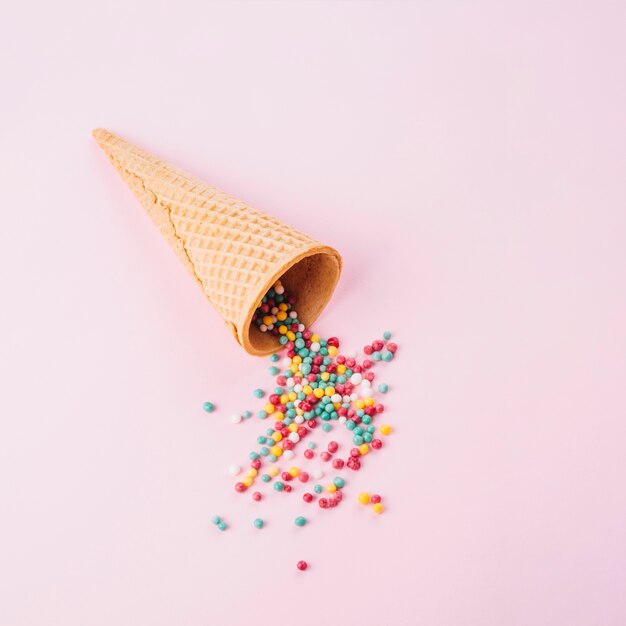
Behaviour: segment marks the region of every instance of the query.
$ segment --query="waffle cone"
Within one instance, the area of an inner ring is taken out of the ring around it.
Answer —
[[[340,275],[343,260],[338,252],[235,198],[176,168],[104,129],[95,129],[92,135],[144,207],[153,221],[231,330],[238,343],[251,355],[266,355],[276,351],[279,345],[275,337],[268,333],[261,333],[252,322],[252,316],[268,289],[280,278],[288,291],[298,298],[297,308],[300,318],[307,326],[313,323],[330,299]]]

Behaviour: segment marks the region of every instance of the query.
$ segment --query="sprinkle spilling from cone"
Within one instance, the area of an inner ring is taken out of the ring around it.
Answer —
[[[302,492],[299,501],[305,505],[316,501],[320,509],[333,509],[342,502],[346,485],[350,482],[348,476],[339,474],[341,470],[360,471],[369,453],[378,451],[384,446],[380,435],[389,435],[392,429],[388,424],[376,425],[376,421],[385,410],[385,406],[375,399],[375,393],[387,394],[388,384],[373,385],[376,376],[374,370],[378,363],[393,361],[399,346],[390,341],[391,333],[387,330],[382,337],[365,346],[360,360],[353,354],[341,354],[338,337],[323,338],[304,326],[298,318],[295,298],[286,292],[284,286],[278,280],[267,293],[253,315],[253,323],[260,332],[275,335],[282,348],[282,360],[274,356],[272,362],[280,361],[280,368],[274,368],[276,386],[266,399],[257,414],[259,418],[271,421],[271,425],[256,438],[256,447],[249,454],[250,465],[234,489],[243,494],[256,483],[253,499],[259,500],[264,482],[267,493],[280,497],[285,493]],[[318,431],[330,432],[335,426],[343,426],[348,436],[348,444],[341,444],[333,439],[318,454],[311,438]],[[310,477],[319,480],[325,475],[321,468],[327,464],[333,475],[327,485],[308,486]],[[372,496],[372,502],[377,498],[374,509],[379,514],[383,509],[379,496]],[[299,466],[291,463],[301,447],[303,459]],[[361,493],[357,499],[363,503],[371,501],[369,494]],[[282,469],[277,465],[284,459],[291,465]],[[307,438],[307,446],[300,445]]]

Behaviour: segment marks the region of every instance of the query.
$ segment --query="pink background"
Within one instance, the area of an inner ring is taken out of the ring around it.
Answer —
[[[626,184],[625,4],[593,2],[505,7],[500,3],[167,3],[142,2],[15,2],[3,12],[0,186],[2,213],[2,428],[0,450],[0,625],[9,626],[321,624],[362,625],[619,625],[626,623]],[[244,460],[262,426],[257,419],[231,426],[230,412],[256,407],[251,391],[269,380],[266,363],[237,350],[226,329],[89,136],[102,124],[340,249],[346,270],[335,297],[316,327],[356,349],[389,327],[402,349],[380,376],[390,384],[387,418],[396,432],[358,475],[348,475],[347,500],[333,513],[306,506],[298,497],[271,497],[259,505],[235,494],[226,467]],[[382,492],[388,509],[380,518],[353,500],[360,489]],[[216,512],[229,519],[230,531],[220,534],[208,521]],[[311,522],[297,530],[292,517],[305,511]],[[221,406],[210,416],[200,407],[209,398]],[[261,533],[250,526],[257,514],[269,522]],[[294,568],[300,558],[312,564],[304,575]]]

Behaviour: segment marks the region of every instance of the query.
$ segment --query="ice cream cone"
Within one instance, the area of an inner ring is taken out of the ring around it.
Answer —
[[[134,193],[181,260],[198,282],[207,297],[222,317],[241,346],[252,355],[267,355],[280,348],[277,339],[269,333],[261,333],[252,322],[252,317],[263,296],[279,277],[288,291],[297,297],[297,309],[300,319],[308,326],[317,318],[330,299],[341,273],[342,259],[336,250],[317,241],[161,160],[104,129],[95,129],[93,136]]]

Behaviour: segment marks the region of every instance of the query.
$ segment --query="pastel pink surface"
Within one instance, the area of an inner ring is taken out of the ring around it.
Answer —
[[[626,284],[625,6],[617,3],[557,3],[514,9],[486,3],[304,3],[160,4],[143,0],[135,3],[14,3],[6,15],[0,69],[3,78],[1,171],[3,322],[0,563],[0,623],[12,626],[318,624],[463,625],[625,624],[626,460]],[[294,495],[255,501],[235,494],[227,465],[245,460],[262,426],[256,419],[233,427],[227,419],[232,411],[257,408],[251,390],[270,384],[266,360],[253,359],[237,348],[221,322],[89,136],[93,126],[107,127],[342,250],[346,270],[335,297],[316,327],[357,349],[389,327],[401,347],[396,361],[379,369],[390,389],[386,419],[396,430],[358,475],[347,475],[346,500],[335,511],[323,512]],[[382,493],[388,511],[378,517],[354,500],[361,489]],[[232,527],[222,534],[208,522],[213,514],[223,515]],[[200,410],[205,399],[220,406],[212,416]],[[305,529],[292,524],[298,513],[311,518]],[[257,515],[268,522],[261,532],[251,526]],[[295,568],[301,558],[310,564],[306,573]]]

